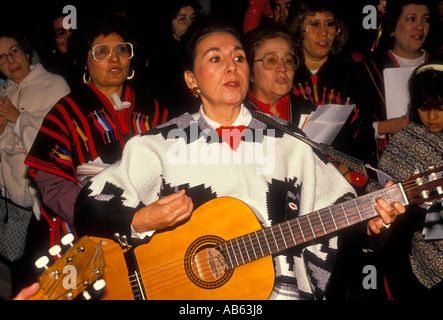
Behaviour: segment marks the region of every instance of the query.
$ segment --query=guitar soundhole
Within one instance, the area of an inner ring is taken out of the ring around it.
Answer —
[[[225,241],[223,239],[215,236],[205,236],[199,238],[192,243],[186,252],[185,261],[185,269],[188,276],[193,283],[198,286],[205,289],[214,289],[220,287],[230,279],[234,270],[228,270],[223,254],[217,247],[218,244]]]

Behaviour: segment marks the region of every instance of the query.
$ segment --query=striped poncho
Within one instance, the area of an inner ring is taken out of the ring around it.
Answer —
[[[83,164],[100,158],[103,163],[110,164],[120,159],[124,146],[130,137],[147,131],[157,125],[166,121],[167,115],[167,110],[160,107],[156,101],[135,93],[129,86],[125,85],[122,90],[121,101],[131,103],[128,108],[117,111],[104,94],[97,90],[92,82],[88,85],[83,85],[59,101],[48,113],[45,118],[31,150],[25,161],[30,167],[30,174],[34,179],[38,170],[64,178],[77,184],[77,167]],[[41,210],[44,216],[50,224],[53,237],[52,241],[57,244],[58,233],[63,229],[69,228],[57,214],[48,208],[47,204],[42,202]],[[61,193],[58,197],[64,197]]]

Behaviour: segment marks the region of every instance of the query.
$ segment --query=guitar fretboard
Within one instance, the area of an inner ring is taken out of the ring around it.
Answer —
[[[390,203],[395,201],[407,205],[408,201],[401,184],[397,184],[390,187],[379,190],[372,193],[337,204],[327,208],[321,209],[299,217],[279,223],[271,227],[265,228],[249,234],[223,242],[218,245],[218,249],[223,253],[227,269],[232,269],[242,265],[264,257],[270,255],[275,254],[295,246],[332,233],[372,218],[379,215],[374,206],[376,198],[382,198]]]

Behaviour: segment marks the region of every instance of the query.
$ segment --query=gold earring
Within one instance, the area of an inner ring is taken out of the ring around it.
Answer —
[[[83,75],[83,81],[85,84],[89,84],[91,81],[91,77],[89,73],[89,78],[90,79],[86,80],[86,72],[84,72]]]
[[[135,74],[135,70],[133,68],[132,73],[131,75],[127,77],[127,80],[130,80],[134,78]]]

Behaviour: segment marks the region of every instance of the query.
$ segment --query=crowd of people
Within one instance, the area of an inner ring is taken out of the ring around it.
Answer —
[[[124,5],[77,21],[77,29],[65,29],[65,15],[59,6],[33,42],[15,27],[2,26],[0,30],[0,169],[0,233],[0,298],[11,298],[38,278],[32,262],[51,246],[59,244],[64,234],[73,233],[77,240],[84,235],[112,238],[114,234],[124,235],[133,245],[144,245],[160,231],[187,222],[196,208],[213,199],[226,196],[239,199],[251,207],[263,227],[268,227],[403,181],[416,171],[443,165],[443,43],[442,39],[443,1],[419,0],[380,0],[378,15],[379,30],[366,49],[355,45],[355,35],[340,7],[330,0],[248,0],[239,22],[204,5],[215,1],[175,0],[159,15],[156,32],[144,32],[143,25]],[[270,299],[383,299],[442,298],[443,239],[426,240],[423,231],[428,212],[443,215],[442,205],[404,207],[401,203],[377,199],[373,206],[380,216],[301,247],[288,250],[274,256],[275,280]],[[345,163],[327,157],[293,135],[305,137],[304,127],[319,106],[341,107],[349,105],[353,108],[329,145],[336,150],[389,175],[393,182],[382,183],[373,175],[363,176]],[[388,113],[387,70],[409,67],[410,79],[405,89],[410,94],[402,115]],[[365,290],[361,284],[363,266],[368,264],[377,266],[379,284],[376,290]],[[256,116],[256,112],[266,116],[284,130],[270,126]],[[26,298],[39,289],[37,285],[20,293],[18,298]],[[97,173],[84,179],[83,173],[86,166],[97,169]],[[268,152],[267,157],[259,158],[259,150]]]

